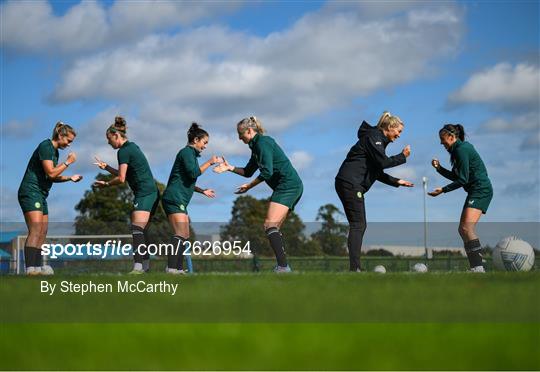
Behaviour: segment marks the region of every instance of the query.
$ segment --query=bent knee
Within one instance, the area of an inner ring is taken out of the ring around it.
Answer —
[[[275,221],[265,220],[264,223],[263,227],[265,231],[271,228],[278,228],[279,230],[280,224],[280,223]]]
[[[463,224],[458,227],[458,231],[461,236],[465,236],[469,234],[475,230],[466,224]]]

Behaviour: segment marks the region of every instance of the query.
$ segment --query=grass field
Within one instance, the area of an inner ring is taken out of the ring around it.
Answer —
[[[122,275],[94,276],[56,276],[46,280],[54,285],[66,280],[76,283],[112,283],[115,289],[113,293],[76,294],[72,293],[40,294],[42,278],[2,277],[0,292],[2,300],[2,333],[0,348],[2,369],[219,369],[289,369],[353,369],[432,370],[449,369],[472,370],[540,370],[540,272],[527,273],[493,273],[478,275],[465,273],[433,274],[402,273],[379,275],[368,273],[355,274],[301,273],[290,275],[252,274],[212,274],[177,277],[155,274],[133,277]],[[179,285],[177,293],[116,293],[116,282],[158,283],[162,281]]]

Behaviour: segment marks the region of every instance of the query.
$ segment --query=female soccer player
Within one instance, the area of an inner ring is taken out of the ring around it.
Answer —
[[[106,137],[109,144],[112,148],[117,149],[118,169],[113,168],[96,157],[96,165],[101,169],[105,170],[117,177],[109,181],[95,181],[94,186],[99,187],[107,187],[122,184],[127,181],[134,194],[133,210],[131,214],[131,226],[133,238],[134,258],[134,267],[130,274],[141,274],[149,270],[149,253],[141,249],[141,245],[147,244],[147,233],[150,220],[159,204],[159,193],[146,157],[134,142],[128,141],[126,120],[122,117],[117,116],[114,123],[106,130]]]
[[[166,272],[173,274],[184,274],[183,265],[184,243],[189,237],[189,220],[187,207],[195,191],[211,198],[215,198],[215,192],[211,189],[201,189],[195,185],[197,178],[211,166],[222,161],[219,157],[213,156],[200,167],[197,160],[201,152],[206,149],[209,139],[209,134],[196,123],[193,122],[187,133],[188,139],[188,144],[182,149],[178,153],[171,171],[167,185],[162,198],[162,205],[170,223],[174,230],[174,235],[172,239],[173,252],[168,252],[168,262]]]
[[[349,223],[348,246],[350,265],[350,271],[360,272],[360,254],[363,237],[367,226],[364,199],[367,192],[375,181],[379,181],[391,186],[397,187],[401,186],[410,187],[414,186],[411,182],[393,177],[384,173],[384,169],[394,167],[405,163],[407,158],[410,154],[410,148],[408,144],[399,155],[387,157],[385,151],[388,144],[399,138],[403,130],[404,125],[400,118],[384,111],[376,127],[372,127],[365,120],[361,125],[358,132],[359,140],[350,150],[340,168],[335,180],[335,189],[343,205],[347,219]]]
[[[18,200],[23,212],[28,231],[28,235],[24,249],[26,275],[50,275],[54,273],[49,265],[43,265],[41,247],[45,240],[48,228],[48,213],[47,198],[53,182],[79,182],[83,177],[79,175],[67,176],[60,175],[76,160],[76,155],[73,151],[69,153],[66,161],[58,164],[59,153],[57,149],[65,149],[74,141],[76,134],[72,127],[59,121],[53,128],[52,139],[47,139],[41,142],[33,153],[27,167],[18,191]]]
[[[289,211],[294,209],[303,194],[303,183],[288,158],[272,137],[263,135],[264,129],[258,119],[253,116],[241,120],[237,125],[239,139],[250,147],[252,154],[250,159],[246,166],[242,168],[235,167],[225,161],[213,169],[218,173],[229,171],[245,177],[251,177],[257,169],[261,170],[259,176],[249,183],[241,185],[237,190],[236,194],[242,194],[264,181],[268,184],[273,191],[264,224],[265,230],[271,246],[276,256],[277,264],[274,271],[278,273],[290,272],[291,270],[287,262],[282,236],[279,229],[285,220]]]
[[[452,166],[452,172],[441,166],[438,159],[432,159],[432,165],[439,174],[453,182],[444,187],[437,188],[428,194],[434,197],[463,187],[468,194],[463,207],[458,231],[463,241],[472,272],[485,272],[482,261],[480,242],[476,233],[476,226],[482,214],[486,213],[493,196],[493,189],[484,164],[472,144],[465,141],[465,132],[463,126],[459,124],[446,124],[439,132],[440,142],[450,154],[450,159]]]

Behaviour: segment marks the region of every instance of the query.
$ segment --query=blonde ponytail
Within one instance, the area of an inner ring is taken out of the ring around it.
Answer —
[[[404,124],[401,119],[397,116],[392,115],[389,111],[385,111],[381,116],[376,127],[382,130],[385,130],[392,129]]]
[[[57,141],[60,136],[66,136],[69,134],[73,134],[71,135],[76,136],[76,132],[75,131],[70,125],[66,124],[61,121],[57,122],[53,130],[52,135],[52,139]]]
[[[243,119],[237,123],[237,127],[239,131],[244,131],[250,128],[254,129],[257,133],[261,134],[265,134],[265,130],[260,121],[255,116],[251,116]]]

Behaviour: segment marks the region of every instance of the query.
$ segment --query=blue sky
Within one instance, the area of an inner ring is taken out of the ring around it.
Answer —
[[[197,121],[210,132],[210,145],[201,161],[213,153],[226,155],[234,165],[243,166],[249,157],[249,149],[235,138],[235,123],[243,117],[256,114],[294,162],[304,182],[305,194],[296,210],[305,221],[313,221],[320,205],[331,202],[341,207],[333,188],[333,179],[350,146],[355,143],[357,129],[362,120],[375,124],[382,111],[388,110],[402,118],[406,126],[402,137],[386,149],[390,156],[410,144],[413,152],[407,164],[388,172],[417,183],[414,189],[395,189],[377,183],[366,197],[369,221],[420,221],[422,217],[422,176],[428,176],[430,188],[446,184],[428,165],[434,156],[448,166],[448,155],[438,142],[437,130],[448,121],[462,123],[486,164],[496,193],[485,221],[540,221],[539,150],[540,134],[539,1],[457,2],[158,2],[25,2],[5,1],[0,4],[2,17],[1,174],[2,221],[23,221],[15,195],[30,155],[40,141],[48,137],[58,119],[73,124],[79,134],[73,146],[79,160],[68,171],[86,176],[80,184],[55,184],[49,198],[50,219],[69,222],[77,215],[73,208],[98,172],[91,162],[95,154],[114,164],[115,154],[105,142],[104,131],[118,113],[128,118],[129,137],[145,151],[156,178],[165,183],[177,151],[186,144],[185,132],[192,121]],[[228,221],[236,187],[246,180],[233,174],[219,175],[207,172],[198,181],[201,186],[215,188],[219,198],[210,201],[196,194],[189,207],[193,221]],[[431,221],[457,221],[466,194],[461,190],[427,200]],[[257,197],[270,196],[269,187],[261,185],[249,193]]]

